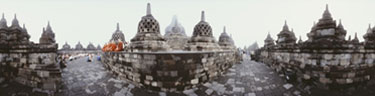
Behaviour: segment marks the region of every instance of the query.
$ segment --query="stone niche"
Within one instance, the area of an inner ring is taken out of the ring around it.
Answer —
[[[180,91],[191,88],[197,85],[208,81],[221,74],[233,65],[235,61],[235,53],[232,51],[221,51],[191,52],[185,51],[187,52],[113,52],[109,52],[103,53],[103,61],[105,65],[108,69],[112,70],[113,74],[116,74],[119,78],[130,81],[139,86],[145,88],[158,91],[165,91],[169,92]]]

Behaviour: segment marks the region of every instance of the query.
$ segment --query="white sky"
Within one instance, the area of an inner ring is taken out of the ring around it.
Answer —
[[[13,18],[14,13],[17,13],[17,17],[21,25],[25,23],[31,37],[31,41],[38,42],[43,29],[50,20],[52,28],[56,35],[56,39],[60,47],[67,41],[73,48],[79,40],[85,47],[89,42],[102,45],[109,40],[116,27],[118,21],[121,29],[124,33],[127,41],[134,37],[137,31],[138,22],[146,13],[146,5],[150,1],[153,16],[158,20],[161,28],[161,34],[164,35],[165,29],[171,22],[173,15],[177,15],[179,21],[184,27],[187,35],[191,36],[194,26],[199,22],[201,10],[205,11],[206,19],[213,29],[213,33],[217,40],[225,25],[228,33],[233,35],[233,38],[237,46],[241,47],[252,44],[256,40],[260,46],[263,46],[263,41],[269,31],[275,40],[277,34],[281,31],[284,21],[287,20],[289,28],[293,28],[297,37],[301,35],[303,40],[307,39],[306,35],[310,30],[314,21],[319,21],[325,8],[325,4],[329,4],[329,9],[334,19],[338,20],[342,19],[344,27],[348,32],[347,37],[357,32],[361,42],[370,22],[375,26],[374,0],[280,0],[187,0],[115,0],[1,0],[0,7],[0,12],[4,12],[9,26]]]

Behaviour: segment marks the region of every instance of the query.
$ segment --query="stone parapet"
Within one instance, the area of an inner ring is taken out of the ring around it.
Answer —
[[[375,60],[375,49],[366,49],[362,48],[356,49],[313,49],[296,48],[292,49],[259,50],[260,52],[259,61],[263,62],[270,66],[277,71],[284,72],[288,69],[297,74],[297,80],[301,82],[308,81],[312,81],[316,85],[321,88],[326,89],[332,89],[345,88],[352,87],[352,85],[368,85],[370,80],[374,80],[375,72],[374,60]]]
[[[169,51],[167,52],[106,52],[102,54],[103,59],[102,60],[107,68],[115,74],[120,78],[128,81],[132,81],[136,85],[140,87],[157,91],[167,91],[171,92],[176,91],[182,91],[211,80],[224,72],[234,64],[236,60],[235,52],[231,51]]]
[[[73,50],[58,50],[57,53],[62,54],[85,54],[83,53],[87,54],[86,53],[94,54],[98,54],[102,53],[102,50],[77,50],[71,49]]]
[[[51,91],[57,91],[61,84],[61,73],[60,68],[56,62],[57,56],[57,43],[47,44],[31,44],[33,43],[25,45],[7,45],[7,48],[4,47],[0,48],[1,52],[0,53],[0,77],[5,77],[7,81],[14,81],[27,86],[35,88],[38,88]]]

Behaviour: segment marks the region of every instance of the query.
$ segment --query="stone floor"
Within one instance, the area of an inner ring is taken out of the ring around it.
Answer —
[[[214,80],[200,85],[196,88],[177,93],[154,92],[139,88],[125,81],[120,80],[112,76],[103,66],[100,61],[86,62],[86,58],[82,58],[72,61],[67,64],[68,67],[63,70],[63,77],[64,85],[60,93],[56,94],[59,96],[134,96],[198,96],[208,96],[206,95],[217,96],[227,95],[234,96],[296,96],[300,95],[305,96],[307,93],[301,91],[293,85],[286,82],[283,78],[283,76],[276,73],[264,64],[252,61],[246,56],[242,64],[237,64],[231,68],[223,75],[218,77]],[[34,89],[17,84],[9,83],[3,84],[0,77],[0,96],[18,95],[25,96],[35,95],[39,96],[44,94],[36,93],[31,93],[36,89]],[[320,94],[324,91],[315,91],[316,95],[321,96],[327,96]]]
[[[218,77],[213,81],[202,84],[195,88],[178,93],[154,92],[139,88],[125,81],[120,80],[112,76],[103,66],[100,61],[86,62],[86,58],[82,58],[68,63],[68,67],[63,70],[63,80],[65,84],[62,90],[63,91],[57,95],[64,96],[84,96],[88,95],[101,96],[163,96],[205,96],[209,95],[214,96],[221,96],[223,95],[236,96],[308,96],[312,95],[317,96],[371,96],[372,92],[371,90],[375,87],[370,87],[366,90],[358,91],[354,93],[346,93],[330,91],[319,90],[305,86],[301,88],[286,82],[283,75],[277,73],[264,64],[251,61],[249,57],[244,57],[244,60],[241,64],[237,64],[231,68],[223,75]],[[301,90],[308,88],[308,92],[313,94],[309,94]]]
[[[254,62],[249,59],[245,59],[242,64],[237,64],[231,68],[222,76],[218,77],[214,80],[210,82],[200,85],[196,88],[177,93],[156,92],[152,92],[144,89],[138,88],[132,84],[125,81],[120,80],[112,76],[103,66],[100,61],[86,62],[86,58],[81,58],[76,60],[68,62],[67,67],[63,71],[62,78],[63,76],[64,85],[60,93],[56,94],[59,96],[89,96],[87,95],[96,96],[134,96],[160,96],[173,95],[202,96],[211,95],[215,96],[220,95],[253,96],[277,96],[297,94],[297,95],[302,93],[295,90],[292,84],[288,84],[277,74],[272,70],[263,64]],[[26,87],[14,87],[17,86],[21,86],[23,85],[11,84],[1,84],[0,86],[3,91],[0,90],[0,96],[13,95],[23,95],[27,94],[32,95],[42,95],[35,93],[31,93],[34,89]],[[12,91],[4,91],[6,90],[14,90]]]
[[[374,96],[375,86],[369,86],[364,89],[356,89],[359,90],[352,93],[336,91],[331,91],[315,89],[313,87],[305,86],[302,87],[288,83],[284,80],[284,76],[276,73],[264,64],[255,62],[250,60],[249,57],[244,57],[244,61],[240,64],[237,64],[231,68],[223,75],[218,77],[214,80],[198,86],[192,89],[177,93],[155,92],[139,88],[125,81],[120,80],[111,75],[103,66],[103,65],[100,61],[86,62],[86,58],[81,58],[73,61],[69,61],[66,68],[63,71],[62,75],[64,83],[61,92],[57,93],[57,96],[208,96],[206,95],[215,96],[221,96],[225,95],[234,96],[307,96]],[[42,96],[46,95],[45,92],[18,84],[10,82],[5,83],[3,78],[0,77],[0,96]],[[309,91],[301,91],[306,89]]]
[[[196,88],[177,93],[153,92],[143,89],[135,87],[134,85],[111,76],[99,61],[94,60],[93,62],[86,62],[85,58],[82,58],[68,63],[68,67],[63,70],[63,78],[66,85],[63,87],[63,91],[58,95],[71,96],[94,95],[101,95],[124,96],[133,96],[131,95],[140,96],[154,96],[177,95],[199,96],[206,95],[226,95],[249,96],[276,96],[296,94],[301,94],[301,92],[293,90],[293,84],[288,84],[277,74],[263,64],[257,63],[246,59],[242,64],[238,64],[229,69],[227,73],[213,81],[200,85]]]

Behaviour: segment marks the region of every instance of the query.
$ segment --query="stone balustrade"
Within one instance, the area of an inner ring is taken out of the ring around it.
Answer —
[[[235,52],[231,51],[202,51],[198,52],[192,51],[170,51],[166,52],[109,52],[103,53],[103,61],[106,67],[120,78],[128,81],[132,81],[136,85],[145,88],[158,91],[167,91],[171,92],[176,91],[180,91],[191,88],[197,85],[208,81],[223,73],[227,69],[231,67],[236,61],[235,57]]]
[[[52,91],[57,91],[61,84],[61,73],[59,65],[56,63],[57,55],[57,43],[49,44],[36,44],[30,43],[32,44],[14,45],[0,45],[1,46],[7,46],[7,48],[5,47],[0,48],[0,77],[4,77],[8,81],[15,81],[19,83],[30,87],[42,89]]]
[[[344,86],[359,85],[369,85],[368,81],[372,80],[375,75],[375,68],[374,64],[375,56],[375,49],[366,49],[362,48],[358,49],[313,49],[293,48],[295,49],[284,49],[264,50],[260,52],[260,57],[259,61],[264,62],[273,68],[277,71],[281,72],[287,70],[291,70],[296,73],[297,77],[299,81],[312,81],[319,87],[325,89],[348,88]]]

